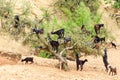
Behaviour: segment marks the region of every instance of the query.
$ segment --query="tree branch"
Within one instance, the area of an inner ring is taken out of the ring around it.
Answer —
[[[75,42],[73,46],[69,47],[68,47],[64,49],[60,52],[60,55],[62,55],[65,50],[69,50],[74,48],[75,45],[76,47],[77,41],[76,44]]]

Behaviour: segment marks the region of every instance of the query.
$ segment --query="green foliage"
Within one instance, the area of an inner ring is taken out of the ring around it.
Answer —
[[[96,14],[96,15],[91,13],[90,9],[83,3],[85,2],[81,2],[79,6],[76,8],[74,12],[70,12],[70,10],[66,8],[63,10],[62,8],[62,10],[67,17],[68,20],[64,21],[63,21],[62,25],[63,24],[62,26],[65,28],[66,28],[67,31],[71,31],[72,33],[76,32],[80,32],[80,27],[84,24],[87,28],[89,30],[93,33],[90,34],[94,34],[94,29],[93,28],[94,24],[99,23],[101,18],[101,14]],[[73,28],[72,30],[70,29]]]
[[[39,56],[38,54],[39,57],[48,58],[52,58],[54,56],[50,53],[45,51],[40,51]]]
[[[26,0],[22,5],[22,14],[20,15],[29,15],[31,12],[31,7],[30,2],[29,4]]]
[[[105,4],[112,4],[112,0],[104,0],[105,2]]]
[[[79,6],[76,7],[74,11],[75,12],[71,12],[68,8],[65,7],[65,8],[62,7],[61,9],[67,18],[66,19],[68,20],[66,20],[61,23],[62,25],[62,27],[64,27],[66,31],[66,33],[70,33],[69,34],[72,38],[74,42],[78,42],[78,45],[76,49],[74,50],[77,52],[83,52],[87,55],[94,54],[92,55],[97,55],[98,53],[97,51],[92,49],[92,47],[95,45],[90,41],[92,40],[91,36],[95,35],[94,28],[93,29],[94,24],[95,24],[99,23],[101,18],[101,14],[96,14],[96,15],[90,12],[92,11],[89,9],[90,8],[86,6],[84,2],[80,2]],[[88,30],[92,33],[88,35],[84,34],[81,34],[81,30],[80,30],[82,25],[84,24],[86,26],[87,30]],[[103,33],[102,36],[106,36],[105,34],[107,33]],[[74,34],[76,35],[73,35]]]
[[[94,34],[94,32],[93,28],[91,28],[94,24],[99,23],[100,19],[101,19],[101,15],[100,14],[96,14],[96,15],[91,13],[90,8],[89,10],[89,6],[88,8],[84,3],[85,2],[80,2],[79,6],[76,7],[74,11],[75,12],[71,12],[68,8],[64,7],[61,8],[61,9],[67,18],[68,19],[62,22],[62,26],[66,29],[67,33],[74,33],[74,31],[81,29],[80,28],[83,24],[86,25],[87,29],[93,32],[91,33]],[[72,30],[70,29],[73,28]],[[76,27],[76,30],[75,29]]]
[[[114,4],[112,0],[105,0],[106,4],[110,4],[114,7],[112,8],[119,9],[120,9],[120,0],[115,0]]]
[[[88,7],[87,8],[83,2],[81,2],[80,5],[75,11],[73,15],[73,19],[74,19],[77,25],[83,25],[81,24],[90,25],[88,24],[92,23],[91,17],[91,13]]]
[[[116,2],[113,4],[113,8],[118,9],[120,8],[120,3]]]
[[[12,0],[8,1],[6,0],[0,0],[0,17],[4,17],[7,12],[8,14],[10,15],[8,16],[13,15],[13,11],[14,9],[15,3],[12,2]]]
[[[65,20],[60,20],[56,17],[58,16],[51,15],[49,11],[45,9],[41,9],[43,12],[42,19],[40,19],[37,15],[36,17],[31,19],[31,18],[28,17],[31,15],[31,8],[30,10],[31,5],[30,4],[25,2],[26,6],[25,4],[22,8],[22,11],[20,17],[20,24],[18,29],[17,27],[17,29],[13,27],[14,23],[13,15],[11,18],[9,18],[4,22],[3,23],[5,27],[4,29],[18,40],[22,40],[24,44],[25,45],[29,45],[33,48],[35,48],[37,46],[43,46],[45,45],[41,42],[43,41],[47,44],[49,44],[47,38],[47,33],[49,33],[52,31],[59,30],[57,29],[64,28],[65,30],[65,37],[71,37],[72,39],[71,46],[76,42],[78,42],[78,44],[74,50],[74,51],[79,52],[83,52],[87,55],[96,55],[98,54],[97,51],[92,49],[92,48],[94,45],[91,40],[91,36],[95,35],[94,28],[93,29],[94,24],[99,23],[99,22],[101,18],[101,14],[93,13],[93,12],[95,12],[90,10],[95,10],[99,7],[91,9],[89,8],[94,6],[92,5],[97,5],[94,3],[95,4],[91,4],[91,0],[89,3],[93,6],[88,7],[87,2],[81,0],[60,0],[60,3],[56,4],[59,5],[59,9],[62,11],[65,16]],[[40,34],[41,35],[37,35],[33,33],[32,28],[38,28],[36,29],[43,28],[44,28],[44,35]],[[42,50],[39,54],[39,56],[49,58],[52,56],[49,52],[43,51]],[[81,30],[81,26],[84,24],[85,25],[87,30],[91,32],[90,34],[83,34]],[[61,39],[59,50],[60,51],[64,49],[62,40]],[[57,36],[53,35],[51,35],[51,36],[53,40],[57,40]],[[103,32],[102,36],[104,36],[106,34],[103,30]],[[11,12],[13,11],[10,7]],[[2,17],[4,16],[2,15],[1,15]],[[28,30],[28,32],[25,31]],[[10,28],[8,27],[11,26]],[[26,27],[21,27],[24,26]],[[92,0],[94,1],[96,0]],[[4,9],[3,10],[4,12]]]
[[[67,8],[61,8],[61,9],[65,15],[65,16],[69,17],[73,16],[72,15],[71,11]]]
[[[90,10],[92,13],[96,13],[97,9],[98,9],[100,4],[100,0],[58,0],[57,2],[56,0],[55,7],[56,5],[59,9],[63,10],[61,9],[66,8],[68,9],[72,12],[74,12],[76,8],[80,5],[81,2],[84,2],[86,6],[90,8]]]
[[[116,0],[113,4],[113,0],[104,0],[105,2],[105,4],[111,4],[112,7],[116,9],[119,9],[120,7],[120,0]]]
[[[88,0],[88,2],[83,0],[85,2],[86,6],[90,8],[90,11],[94,14],[96,14],[101,2],[100,0]]]

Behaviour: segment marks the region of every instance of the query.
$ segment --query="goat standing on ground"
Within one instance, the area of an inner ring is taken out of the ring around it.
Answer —
[[[52,45],[53,51],[54,49],[57,53],[58,52],[59,42],[57,41],[52,40],[49,34],[48,35],[48,39],[50,43],[51,47]]]
[[[94,27],[95,32],[96,34],[100,33],[100,28],[105,26],[103,25],[105,24],[96,24]]]
[[[104,51],[103,60],[104,65],[106,69],[107,72],[108,70],[108,63],[109,65],[107,58],[107,49],[105,47]]]
[[[112,67],[113,66],[109,66],[110,71],[109,74],[110,76],[111,72],[113,77],[113,73],[115,75],[117,75],[117,69]]]
[[[58,35],[58,39],[63,38],[64,38],[64,29],[63,28],[54,32],[51,32],[51,34],[54,34]]]
[[[26,64],[29,62],[33,63],[34,61],[33,62],[33,57],[26,57],[26,58],[21,60],[21,62],[25,61]]]
[[[79,65],[81,69],[81,72],[83,70],[83,66],[85,62],[89,62],[88,61],[87,59],[83,60],[79,60],[79,57],[77,53],[76,56],[76,62],[77,70],[79,70]]]

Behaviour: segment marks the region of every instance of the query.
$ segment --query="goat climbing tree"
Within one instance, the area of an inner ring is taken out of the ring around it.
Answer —
[[[74,46],[68,47],[63,49],[59,54],[54,51],[50,48],[50,45],[46,44],[46,42],[41,39],[40,38],[41,41],[44,45],[44,47],[40,47],[40,50],[44,50],[49,52],[53,54],[59,61],[60,65],[59,63],[59,68],[62,69],[67,70],[68,68],[67,61],[66,60],[62,55],[64,51],[73,49],[77,44],[77,42],[72,45]]]

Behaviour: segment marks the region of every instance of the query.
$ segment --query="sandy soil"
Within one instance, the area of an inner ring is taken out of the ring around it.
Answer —
[[[65,71],[60,70],[54,66],[59,62],[57,60],[51,59],[47,59],[34,56],[34,63],[32,64],[27,64],[23,63],[20,61],[16,62],[12,60],[8,60],[10,59],[8,57],[4,57],[0,56],[0,80],[120,80],[120,63],[119,59],[120,55],[120,47],[117,47],[117,49],[112,48],[108,49],[108,60],[110,65],[117,68],[117,70],[118,74],[114,76],[108,75],[108,74],[105,70],[102,60],[102,57],[98,56],[99,57],[92,56],[82,57],[82,59],[83,59],[87,58],[89,62],[85,63],[83,71],[76,71],[76,65],[75,61],[68,61],[69,68],[70,70],[66,72],[67,71]],[[0,36],[0,51],[5,51],[24,54],[28,54],[29,53],[29,49],[27,47],[23,46],[19,43],[12,40],[7,36]],[[105,24],[110,27],[107,27],[109,31],[113,31],[115,33],[111,34],[114,35],[118,44],[120,43],[119,38],[120,37],[119,34],[120,33],[114,20],[112,20],[109,16],[109,12],[102,11],[104,12],[102,21],[104,22],[105,20]],[[41,2],[48,5],[48,3],[46,3],[51,0]],[[105,4],[101,5],[100,10],[104,10],[102,6]],[[39,1],[39,2],[43,0],[34,0],[35,2]],[[114,29],[113,27],[114,25]]]
[[[0,77],[1,75],[0,80],[97,80],[120,80],[120,63],[118,55],[119,57],[120,55],[120,48],[116,49],[118,50],[111,48],[113,49],[108,49],[108,60],[110,65],[117,68],[117,70],[118,74],[114,76],[108,75],[108,74],[105,70],[102,60],[102,57],[89,56],[81,58],[83,59],[87,58],[88,60],[88,61],[84,66],[84,67],[83,71],[76,71],[76,66],[75,61],[68,61],[69,68],[70,70],[66,72],[64,71],[62,71],[55,67],[55,66],[58,62],[57,60],[51,59],[47,59],[41,58],[34,56],[34,63],[32,64],[26,64],[19,61],[16,63],[13,62],[15,61],[9,61],[4,57],[0,57]],[[3,61],[5,62],[2,62]]]

